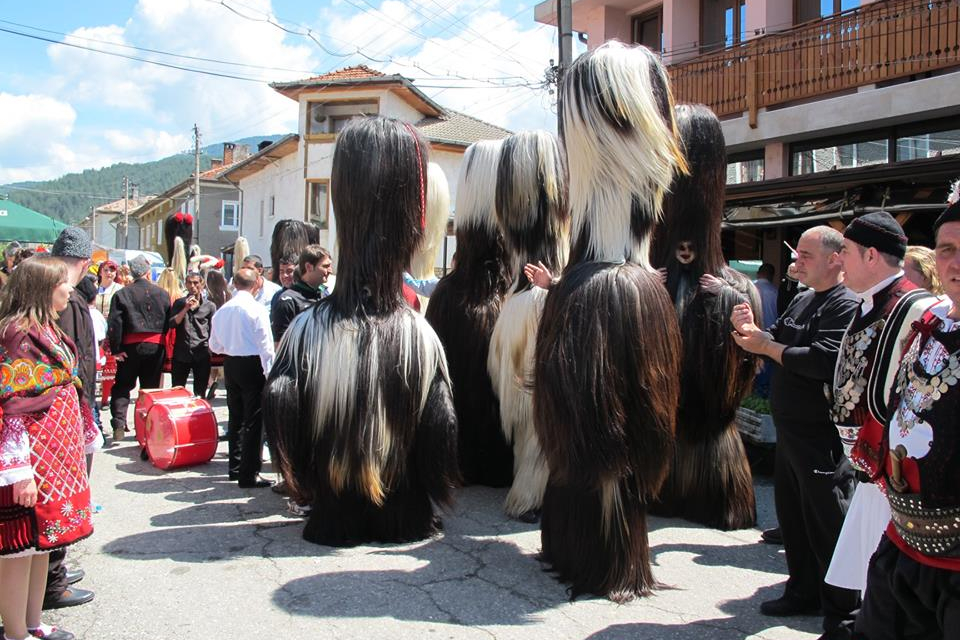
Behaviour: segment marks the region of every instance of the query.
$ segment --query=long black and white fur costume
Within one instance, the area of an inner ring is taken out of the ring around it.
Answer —
[[[534,421],[551,472],[542,510],[542,559],[570,589],[572,598],[588,592],[622,602],[650,593],[657,585],[651,571],[645,507],[658,494],[672,455],[675,414],[679,388],[680,338],[671,300],[648,261],[650,237],[661,212],[662,199],[676,171],[686,166],[677,143],[668,78],[659,58],[646,49],[610,42],[578,58],[564,74],[560,95],[562,135],[569,163],[573,242],[570,263],[546,301],[537,342],[534,381]]]
[[[438,283],[426,312],[426,318],[439,336],[447,355],[458,421],[459,461],[465,483],[499,487],[510,486],[513,476],[513,452],[502,431],[497,398],[494,394],[487,366],[490,339],[512,276],[503,237],[498,226],[494,209],[497,172],[502,142],[493,140],[474,143],[465,152],[461,166],[457,191],[455,226],[457,242],[456,262],[452,271]]]
[[[292,253],[298,257],[306,246],[319,243],[320,231],[315,224],[298,220],[288,219],[282,219],[275,224],[271,237],[270,256],[273,269],[271,279],[276,284],[280,284],[280,271],[279,266],[281,258]]]
[[[488,367],[494,391],[498,396],[503,431],[513,447],[514,463],[514,479],[505,503],[505,511],[511,516],[531,520],[540,509],[549,472],[533,422],[533,363],[536,338],[547,290],[535,286],[523,275],[524,264],[541,262],[553,273],[559,273],[566,264],[568,252],[569,220],[565,164],[556,137],[544,131],[531,131],[512,135],[504,140],[498,165],[495,210],[509,252],[514,281],[504,302],[490,341]]]
[[[678,310],[683,344],[681,388],[676,430],[676,448],[672,467],[654,512],[660,515],[677,516],[723,530],[747,528],[756,524],[756,509],[751,470],[735,422],[735,411],[752,387],[758,359],[741,351],[732,338],[731,312],[736,303],[749,302],[757,315],[760,309],[759,293],[747,277],[726,266],[722,253],[720,236],[726,175],[726,156],[721,124],[713,112],[703,105],[679,105],[676,117],[681,141],[690,169],[689,175],[678,175],[664,204],[665,217],[654,245],[654,265],[668,268],[668,287]],[[681,241],[692,241],[696,257],[690,265],[681,266],[676,258],[674,248]],[[711,273],[723,282],[716,294],[700,288],[698,284],[701,275]],[[685,270],[695,286],[686,293],[677,285],[680,271]]]
[[[181,238],[183,247],[189,246],[192,240],[193,228],[193,215],[179,211],[169,215],[165,218],[163,228],[167,254],[167,264],[172,264],[175,250],[175,238]]]
[[[394,119],[374,117],[351,122],[339,135],[333,163],[331,184],[339,245],[338,280],[335,292],[295,319],[283,339],[265,391],[263,417],[277,451],[280,467],[295,499],[314,505],[303,535],[312,542],[343,547],[369,541],[393,542],[423,539],[437,532],[441,526],[433,505],[448,505],[457,478],[456,419],[443,347],[430,325],[403,302],[400,277],[423,233],[427,155],[427,145],[413,127]]]

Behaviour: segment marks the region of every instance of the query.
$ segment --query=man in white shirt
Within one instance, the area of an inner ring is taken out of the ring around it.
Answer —
[[[213,315],[209,345],[212,352],[225,354],[224,371],[229,416],[228,421],[229,474],[230,480],[237,480],[240,488],[262,488],[273,484],[260,477],[262,438],[261,398],[266,376],[272,366],[275,354],[268,308],[255,300],[260,278],[254,269],[241,268],[233,278],[236,294]]]
[[[248,268],[254,270],[258,275],[257,289],[254,295],[255,300],[264,306],[269,313],[274,296],[282,290],[281,286],[264,277],[264,269],[261,257],[255,254],[249,254],[243,261],[243,268]]]

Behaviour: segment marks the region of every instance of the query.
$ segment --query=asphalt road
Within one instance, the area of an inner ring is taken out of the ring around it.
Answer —
[[[455,508],[444,516],[445,534],[417,544],[364,546],[337,550],[302,541],[302,520],[287,513],[285,499],[268,490],[242,490],[226,479],[225,441],[211,464],[165,473],[140,460],[133,438],[96,454],[92,480],[94,500],[104,507],[95,517],[95,535],[71,548],[67,563],[82,567],[88,575],[79,586],[96,591],[93,603],[49,613],[46,619],[86,639],[221,639],[244,638],[415,639],[604,640],[648,638],[662,640],[814,639],[819,635],[820,620],[814,616],[775,620],[758,614],[760,602],[780,596],[786,569],[782,548],[759,543],[759,529],[721,533],[679,520],[650,518],[656,578],[669,586],[652,597],[621,605],[592,597],[570,602],[564,586],[543,571],[537,560],[539,529],[505,518],[501,507],[506,491],[471,487],[460,491]],[[772,490],[769,477],[756,479],[761,529],[773,524]],[[226,418],[222,392],[216,408],[223,428]]]

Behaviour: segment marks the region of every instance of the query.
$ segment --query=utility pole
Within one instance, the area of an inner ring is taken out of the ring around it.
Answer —
[[[194,243],[199,244],[199,224],[200,202],[200,148],[201,136],[196,122],[193,129],[195,146],[194,150],[195,160],[194,189]]]
[[[128,235],[128,202],[129,180],[127,176],[124,176],[123,180],[124,200],[124,220],[123,224],[124,230],[124,244],[123,249],[126,250],[129,248]]]
[[[572,62],[572,0],[557,0],[556,4],[557,8],[558,41],[559,51],[559,63],[556,76],[558,94],[556,99],[560,99],[559,93],[561,82],[566,71]],[[562,122],[558,122],[558,132],[562,130]],[[558,109],[558,121],[560,118],[560,113]]]

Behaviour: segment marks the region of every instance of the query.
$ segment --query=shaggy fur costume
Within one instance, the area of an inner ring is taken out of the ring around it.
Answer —
[[[494,391],[498,395],[503,432],[514,448],[514,479],[505,504],[506,513],[515,517],[540,510],[548,475],[547,466],[533,422],[533,365],[536,337],[547,291],[532,285],[523,273],[523,264],[542,262],[553,274],[561,271],[567,260],[569,219],[564,161],[557,140],[548,132],[535,131],[516,134],[504,140],[498,167],[496,194],[496,214],[510,254],[515,281],[503,305],[491,338],[488,367]]]
[[[735,410],[749,392],[756,372],[757,358],[742,351],[731,337],[730,315],[735,304],[749,302],[757,315],[760,309],[759,295],[749,279],[725,265],[719,244],[726,173],[725,145],[719,120],[706,106],[680,105],[676,112],[682,145],[692,173],[678,176],[665,203],[665,220],[656,242],[657,266],[667,266],[669,285],[679,280],[674,276],[684,269],[695,284],[683,302],[677,298],[685,293],[674,287],[671,291],[679,315],[683,344],[683,363],[677,427],[677,445],[670,474],[654,512],[663,515],[677,516],[723,530],[749,528],[756,524],[756,509],[751,470],[735,423]],[[692,241],[697,258],[684,268],[675,257],[674,248],[681,241]],[[703,274],[712,274],[724,282],[717,294],[702,290],[697,283]]]
[[[427,199],[427,206],[424,224],[424,236],[423,240],[415,252],[410,265],[410,274],[417,279],[426,279],[435,277],[435,267],[437,255],[442,243],[450,216],[450,195],[448,182],[445,174],[438,164],[431,162],[428,168]]]
[[[165,219],[163,228],[167,255],[167,264],[172,264],[174,253],[175,238],[181,238],[184,246],[188,246],[191,242],[193,233],[193,216],[183,212],[179,211],[171,214]]]
[[[493,390],[487,366],[490,340],[506,291],[512,279],[502,235],[497,225],[494,208],[497,169],[502,142],[498,141],[481,141],[470,146],[464,154],[457,191],[456,218],[457,258],[454,269],[438,283],[426,312],[426,318],[436,331],[444,347],[448,360],[458,421],[459,457],[461,472],[466,483],[497,487],[510,486],[513,475],[513,454],[501,428],[498,402]]]
[[[333,162],[332,187],[340,252],[338,285],[332,294],[294,320],[283,339],[265,391],[263,414],[284,476],[296,500],[314,504],[303,535],[312,542],[342,547],[371,541],[390,542],[418,540],[436,533],[441,526],[433,505],[448,505],[457,477],[456,452],[456,419],[442,345],[424,318],[405,305],[401,293],[401,274],[422,237],[427,163],[426,144],[415,129],[397,120],[375,117],[351,122],[339,135]]]
[[[645,507],[658,494],[672,455],[675,413],[679,389],[680,340],[672,303],[648,261],[649,238],[660,215],[663,194],[676,171],[686,168],[676,140],[672,100],[665,71],[657,56],[646,49],[612,42],[578,58],[564,75],[560,101],[564,140],[569,162],[573,241],[571,262],[547,298],[537,342],[534,382],[534,421],[551,472],[542,511],[542,560],[569,586],[572,598],[588,592],[620,602],[649,593],[657,585],[651,573]]]
[[[281,258],[290,252],[298,257],[307,245],[319,243],[320,232],[318,227],[312,223],[289,219],[284,219],[277,222],[272,231],[270,253],[272,272],[272,282],[280,284],[280,271],[279,266]]]

